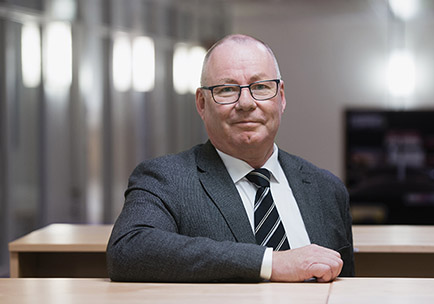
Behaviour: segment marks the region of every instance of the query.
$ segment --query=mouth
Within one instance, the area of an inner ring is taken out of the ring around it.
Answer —
[[[245,127],[254,127],[260,124],[260,122],[258,121],[248,120],[244,120],[246,121],[238,121],[233,124],[235,125]]]
[[[256,123],[261,123],[260,119],[254,119],[250,118],[244,119],[240,118],[242,119],[236,119],[234,120],[234,124],[240,124],[253,123],[251,124]]]

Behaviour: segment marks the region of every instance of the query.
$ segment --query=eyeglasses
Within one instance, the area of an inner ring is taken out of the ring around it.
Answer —
[[[221,85],[209,86],[210,87],[205,86],[199,87],[202,89],[210,90],[214,101],[218,104],[231,104],[236,103],[239,99],[241,95],[241,90],[244,88],[248,88],[251,95],[255,100],[261,101],[270,99],[276,96],[278,91],[278,87],[281,80],[279,79],[275,79],[271,80],[267,80],[257,81],[247,85],[225,84]]]

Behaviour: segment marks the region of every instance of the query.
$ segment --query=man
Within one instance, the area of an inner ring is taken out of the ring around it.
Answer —
[[[354,275],[352,234],[347,191],[342,183],[330,173],[314,166],[306,161],[278,149],[274,142],[286,104],[284,89],[276,59],[268,46],[252,37],[241,35],[231,35],[216,43],[208,52],[203,64],[202,85],[196,92],[196,108],[203,121],[210,140],[188,151],[143,162],[135,169],[130,178],[124,207],[114,226],[107,250],[108,272],[113,281],[155,281],[192,282],[227,281],[260,281],[264,280],[297,282],[314,279],[320,282],[329,282],[339,275],[350,276]]]

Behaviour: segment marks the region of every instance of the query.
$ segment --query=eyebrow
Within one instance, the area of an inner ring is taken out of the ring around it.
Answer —
[[[262,73],[258,74],[256,74],[249,78],[249,84],[257,81],[269,79],[273,79],[271,78],[267,78],[265,77],[266,75]],[[220,80],[222,84],[239,84],[234,79],[230,78],[224,78]]]

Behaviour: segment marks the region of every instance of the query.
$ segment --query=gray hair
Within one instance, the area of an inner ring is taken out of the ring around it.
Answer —
[[[207,52],[203,62],[201,77],[201,84],[202,86],[206,85],[205,80],[206,71],[208,62],[211,55],[216,48],[221,45],[228,41],[233,41],[240,44],[244,43],[252,42],[256,42],[264,46],[269,53],[272,57],[274,62],[277,76],[277,78],[281,78],[279,66],[276,58],[273,52],[269,46],[261,40],[254,38],[250,36],[239,34],[232,34],[222,38],[211,46]]]

